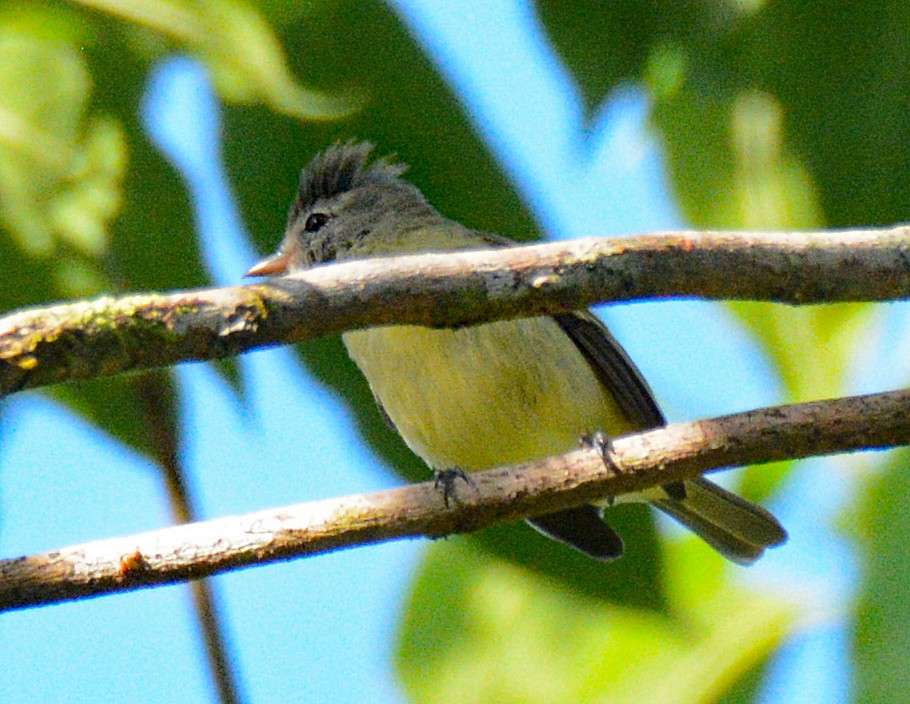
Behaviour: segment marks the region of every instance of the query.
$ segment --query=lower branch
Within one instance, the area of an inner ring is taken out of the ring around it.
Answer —
[[[679,424],[615,439],[610,448],[610,462],[605,463],[597,451],[587,449],[552,458],[473,474],[473,486],[463,488],[448,508],[431,482],[386,491],[314,502],[246,515],[173,527],[129,537],[99,541],[39,554],[0,561],[0,612],[205,577],[241,567],[327,552],[332,550],[416,536],[436,537],[477,530],[502,521],[516,520],[688,478],[732,466],[910,444],[910,391],[901,391],[768,408],[706,420]]]

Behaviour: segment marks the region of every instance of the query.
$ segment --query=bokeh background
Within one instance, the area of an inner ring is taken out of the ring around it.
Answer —
[[[674,228],[805,228],[889,224],[906,220],[910,209],[910,6],[903,1],[741,0],[493,1],[468,5],[416,1],[85,0],[0,3],[0,310],[115,292],[236,284],[251,263],[278,243],[300,169],[316,151],[337,140],[367,138],[411,165],[409,176],[442,212],[467,224],[521,239],[614,235]],[[609,516],[625,536],[629,554],[611,565],[594,564],[516,524],[472,536],[377,546],[235,573],[213,579],[214,597],[241,698],[253,702],[906,702],[910,656],[907,455],[897,451],[743,469],[723,478],[776,511],[790,530],[791,541],[748,570],[725,564],[705,547],[640,507],[616,507]],[[390,486],[428,473],[384,424],[337,339],[328,339],[224,362],[58,387],[9,397],[0,408],[0,552],[10,556],[167,526],[174,520],[173,475],[180,474],[199,517],[217,517]],[[904,304],[788,307],[673,301],[606,307],[599,310],[641,367],[671,420],[693,419],[781,402],[896,388],[908,379],[908,310]],[[218,702],[188,587],[179,586],[0,615],[0,700],[7,702]]]

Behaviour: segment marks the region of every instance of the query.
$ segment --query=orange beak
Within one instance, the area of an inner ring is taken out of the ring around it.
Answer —
[[[288,267],[290,258],[288,254],[280,251],[275,254],[263,259],[257,263],[245,273],[244,277],[261,276],[269,276],[286,272]]]

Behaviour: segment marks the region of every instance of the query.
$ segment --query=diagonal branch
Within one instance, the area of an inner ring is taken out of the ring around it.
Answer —
[[[197,360],[223,358],[252,349],[300,341],[371,325],[394,323],[452,326],[533,314],[563,312],[599,302],[678,297],[763,300],[794,304],[846,301],[884,301],[910,297],[910,227],[885,229],[800,233],[668,233],[628,238],[577,241],[494,250],[411,256],[325,266],[258,285],[179,292],[167,295],[143,294],[25,310],[0,319],[0,395],[63,381],[91,378]]]
[[[474,488],[465,488],[451,507],[445,508],[432,482],[370,494],[314,502],[242,516],[178,526],[150,533],[80,545],[31,556],[0,561],[0,610],[10,610],[200,578],[237,568],[408,537],[435,537],[480,529],[497,522],[515,520],[695,476],[710,471],[743,464],[910,444],[910,390],[768,408],[701,421],[678,424],[613,440],[608,465],[595,450],[582,450],[558,457],[474,474]]]

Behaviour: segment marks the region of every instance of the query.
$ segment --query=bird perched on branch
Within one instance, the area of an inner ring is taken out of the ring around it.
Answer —
[[[348,351],[366,377],[378,403],[410,448],[442,477],[557,455],[577,448],[581,439],[602,433],[609,437],[664,425],[666,420],[638,369],[604,325],[587,310],[565,314],[500,321],[453,329],[434,329],[410,325],[395,325],[348,332],[341,337]],[[247,275],[272,275],[333,262],[399,254],[494,247],[512,244],[510,240],[464,226],[439,214],[416,187],[402,178],[405,167],[385,159],[371,160],[371,143],[351,142],[330,147],[303,170],[298,195],[290,210],[285,237],[277,253],[254,266]],[[784,543],[787,533],[769,512],[703,478],[659,487],[632,498],[648,501],[689,528],[725,557],[739,564],[751,564],[768,548]],[[623,542],[602,518],[602,507],[587,505],[528,520],[539,531],[599,560],[613,559],[622,554]]]

